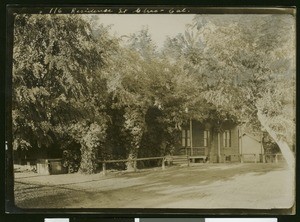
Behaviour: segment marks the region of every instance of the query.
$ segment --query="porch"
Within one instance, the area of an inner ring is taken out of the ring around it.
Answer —
[[[190,161],[187,162],[194,162],[192,163],[203,162],[203,163],[207,162],[208,158],[208,147],[182,147],[180,150],[180,154],[184,156]]]

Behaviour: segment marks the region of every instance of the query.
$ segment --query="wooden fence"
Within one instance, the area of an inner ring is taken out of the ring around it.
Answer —
[[[220,163],[233,162],[232,159],[233,157],[235,161],[236,162],[244,163],[247,162],[259,163],[257,162],[266,163],[277,163],[283,160],[283,158],[282,154],[262,154],[264,155],[258,154],[232,154],[230,155],[223,155],[223,159],[219,161]],[[137,161],[158,160],[162,160],[161,166],[164,171],[165,167],[165,161],[172,162],[176,156],[164,156],[162,157],[156,157],[138,158],[132,159],[110,160],[99,160],[98,163],[102,164],[102,171],[105,176],[107,172],[106,167],[107,163],[120,163],[125,162],[123,163],[129,162],[133,165],[134,171],[137,171]],[[184,159],[186,159],[187,163],[187,166],[190,166],[190,162],[194,159],[196,158],[200,158],[200,156],[191,156],[187,155]],[[181,156],[182,159],[185,156]],[[201,156],[202,159],[205,156]]]
[[[283,161],[283,155],[281,154],[234,154],[230,155],[224,155],[223,159],[224,160],[219,162],[232,162],[232,159],[239,160],[234,162],[236,162],[247,163],[245,162],[264,163],[268,163],[272,162],[277,163],[281,161]]]
[[[215,163],[226,163],[231,162],[250,163],[278,163],[284,161],[283,155],[281,154],[258,154],[251,153],[247,154],[224,154],[219,156],[216,154],[211,156],[208,160],[208,162]],[[193,159],[202,158],[205,156],[198,156],[200,157],[194,156],[187,156],[187,159],[191,160]],[[204,162],[206,161],[201,161]]]
[[[267,163],[273,162],[277,163],[285,160],[284,159],[284,158],[282,154],[265,154],[264,157],[264,161]]]
[[[130,159],[112,160],[99,160],[98,163],[102,164],[102,171],[105,176],[106,174],[106,164],[109,163],[118,163],[127,162],[131,162],[134,168],[134,171],[138,170],[137,169],[137,161],[155,160],[162,160],[162,168],[164,171],[165,167],[165,163],[167,159],[167,157],[163,156],[165,157],[156,157],[140,158]]]

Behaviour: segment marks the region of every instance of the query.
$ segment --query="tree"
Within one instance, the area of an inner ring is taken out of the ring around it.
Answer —
[[[202,16],[196,16],[192,26],[201,33],[201,40],[204,45],[203,56],[199,60],[204,61],[208,61],[205,66],[205,74],[210,76],[213,81],[204,95],[205,99],[216,107],[218,111],[226,112],[236,117],[241,122],[245,122],[252,126],[261,127],[266,130],[278,145],[289,166],[293,171],[295,168],[295,159],[291,148],[294,144],[295,138],[295,74],[295,20],[293,16],[289,15],[267,15],[220,16],[204,15]],[[198,71],[203,72],[203,69]]]
[[[124,142],[124,147],[127,143],[127,158],[134,159],[138,157],[164,155],[172,153],[179,137],[178,136],[182,124],[190,118],[188,116],[196,115],[200,118],[200,114],[196,110],[204,110],[203,101],[199,96],[202,85],[197,83],[193,77],[182,68],[182,63],[175,64],[171,63],[166,57],[161,57],[152,42],[147,30],[141,30],[141,32],[131,36],[127,41],[127,45],[119,49],[113,60],[114,62],[107,73],[108,85],[108,90],[114,102],[109,105],[115,109],[119,109],[123,116],[123,123],[122,135],[126,134],[129,141]],[[128,169],[134,167],[127,164]],[[202,119],[206,117],[202,114]]]
[[[13,60],[13,130],[15,149],[25,147],[37,146],[41,147],[50,145],[55,138],[62,138],[63,134],[81,144],[81,170],[88,173],[95,172],[94,158],[96,150],[105,136],[106,121],[103,104],[106,96],[105,91],[106,83],[103,79],[99,70],[104,66],[108,48],[111,44],[105,32],[101,33],[96,39],[89,24],[79,15],[32,15],[18,14],[15,18]],[[98,94],[97,89],[103,93]]]
[[[131,48],[123,47],[119,47],[118,49],[112,57],[109,64],[104,72],[107,79],[107,90],[110,96],[107,102],[109,103],[108,112],[114,110],[114,113],[122,113],[122,121],[123,125],[118,127],[118,129],[122,135],[126,135],[123,139],[125,140],[121,149],[126,149],[126,157],[130,160],[127,164],[127,169],[131,170],[134,168],[132,160],[138,157],[137,156],[145,126],[144,118],[148,106],[147,85],[147,77],[143,71],[143,67],[144,63],[139,53]],[[112,117],[112,116],[108,113]]]

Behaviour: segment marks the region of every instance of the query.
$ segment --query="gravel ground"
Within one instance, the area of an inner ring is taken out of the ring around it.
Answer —
[[[100,173],[92,175],[72,174],[42,176],[29,171],[15,173],[15,201],[17,206],[23,208],[186,208],[207,209],[230,208],[262,209],[291,208],[294,202],[294,183],[291,175],[283,164],[196,164],[189,167],[168,167],[164,170],[157,168],[132,172],[123,172],[111,171],[105,176]]]

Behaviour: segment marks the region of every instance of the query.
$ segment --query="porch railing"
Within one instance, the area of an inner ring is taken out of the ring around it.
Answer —
[[[182,155],[193,156],[203,156],[208,155],[207,152],[207,147],[184,147],[182,148],[181,149],[181,153]]]

